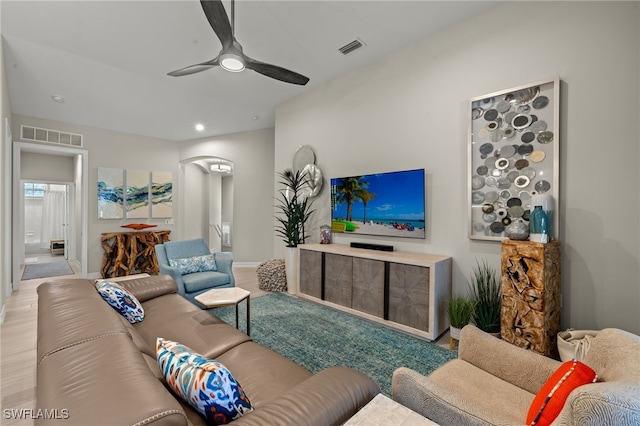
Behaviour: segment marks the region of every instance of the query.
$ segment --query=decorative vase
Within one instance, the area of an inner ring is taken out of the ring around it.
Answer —
[[[528,225],[520,218],[515,218],[505,229],[505,234],[509,239],[523,241],[528,239],[530,233]]]
[[[547,217],[547,233],[549,241],[553,239],[554,231],[553,223],[554,221],[554,200],[552,196],[546,192],[542,194],[535,194],[531,196],[530,206],[533,210],[536,206],[541,206],[543,210]]]
[[[287,292],[292,295],[298,294],[299,290],[299,251],[298,247],[285,247],[284,250],[285,272],[287,281]]]
[[[546,213],[542,210],[542,206],[536,205],[530,216],[530,231],[529,240],[536,242],[546,243],[549,241],[548,228],[548,219]]]

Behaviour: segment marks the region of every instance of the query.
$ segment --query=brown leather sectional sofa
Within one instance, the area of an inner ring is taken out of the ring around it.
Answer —
[[[329,368],[315,375],[280,355],[256,343],[249,337],[176,294],[177,286],[171,277],[161,275],[125,281],[119,283],[137,297],[144,307],[145,317],[143,321],[132,325],[105,302],[95,289],[93,279],[65,279],[50,281],[38,287],[37,409],[44,414],[35,424],[94,425],[165,425],[205,424],[204,419],[168,390],[156,361],[155,346],[157,336],[182,343],[206,357],[220,361],[229,369],[244,389],[256,409],[234,421],[233,425],[335,425],[343,423],[380,392],[378,385],[369,378],[355,370],[341,367]]]

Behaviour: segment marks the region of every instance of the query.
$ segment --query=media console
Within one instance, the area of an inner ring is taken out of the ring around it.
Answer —
[[[446,256],[404,252],[389,252],[357,248],[336,244],[305,244],[299,246],[300,278],[300,296],[320,303],[397,329],[430,340],[436,340],[449,326],[445,306],[446,302],[451,296],[451,258]]]

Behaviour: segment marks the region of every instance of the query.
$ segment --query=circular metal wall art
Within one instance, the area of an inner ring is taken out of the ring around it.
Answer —
[[[518,154],[523,155],[528,155],[532,153],[534,149],[533,146],[529,145],[520,145],[518,148]]]
[[[517,170],[520,170],[528,166],[529,166],[529,164],[528,160],[524,159],[520,159],[515,162],[515,166]]]
[[[476,205],[482,204],[483,203],[485,199],[485,194],[480,191],[473,191],[472,194],[472,203]]]
[[[512,123],[513,128],[519,130],[526,128],[532,123],[532,119],[530,115],[524,114],[518,114],[513,118]]]
[[[531,124],[531,125],[529,130],[534,133],[539,133],[545,131],[547,128],[547,123],[544,121],[536,121]]]
[[[506,145],[500,149],[500,157],[503,158],[509,158],[514,156],[516,152],[516,148],[512,145]]]
[[[532,132],[524,132],[521,137],[521,141],[525,143],[529,143],[535,140],[535,134]]]
[[[472,109],[472,119],[475,120],[481,117],[483,117],[482,116],[484,112],[485,111],[480,108],[477,107]]]
[[[515,179],[514,183],[516,187],[521,188],[523,188],[529,185],[530,181],[530,180],[527,176],[521,175],[519,177]]]
[[[504,232],[505,227],[502,222],[492,222],[490,226],[491,231],[498,234]]]
[[[496,169],[502,170],[506,169],[509,165],[509,160],[505,158],[498,158],[500,159],[496,160],[495,165]]]
[[[535,190],[539,192],[537,193],[544,193],[550,190],[551,188],[551,186],[549,182],[545,180],[541,180],[535,184]]]
[[[485,185],[485,178],[481,176],[475,174],[472,178],[472,189],[477,190],[482,189]]]
[[[544,131],[540,133],[539,133],[537,137],[538,142],[542,144],[547,144],[552,142],[554,138],[553,132],[549,131]]]
[[[489,203],[493,203],[497,201],[499,197],[499,195],[497,191],[490,191],[485,194],[485,202]]]
[[[533,100],[532,105],[534,109],[541,109],[547,106],[549,102],[549,98],[545,96],[540,96]]]
[[[506,113],[511,108],[511,104],[507,101],[503,100],[498,102],[495,108],[499,113]]]
[[[490,110],[486,110],[484,114],[484,119],[487,121],[495,121],[498,116],[498,111],[495,109],[488,109]]]
[[[293,162],[294,171],[301,171],[309,164],[315,164],[315,154],[312,148],[308,145],[303,145],[298,147],[294,155]]]
[[[480,101],[478,106],[484,110],[486,110],[492,107],[495,101],[493,97],[489,97],[491,98],[486,98]]]
[[[546,155],[544,151],[535,151],[531,153],[530,158],[532,162],[537,163],[541,162],[545,159]]]

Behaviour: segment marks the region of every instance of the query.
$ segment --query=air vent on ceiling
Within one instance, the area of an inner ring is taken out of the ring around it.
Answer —
[[[25,125],[21,125],[21,139],[26,140],[50,143],[78,147],[83,147],[83,136],[84,135],[42,128],[34,127]]]
[[[360,48],[365,46],[364,42],[357,38],[356,39],[339,48],[338,50],[343,54],[346,55]]]

